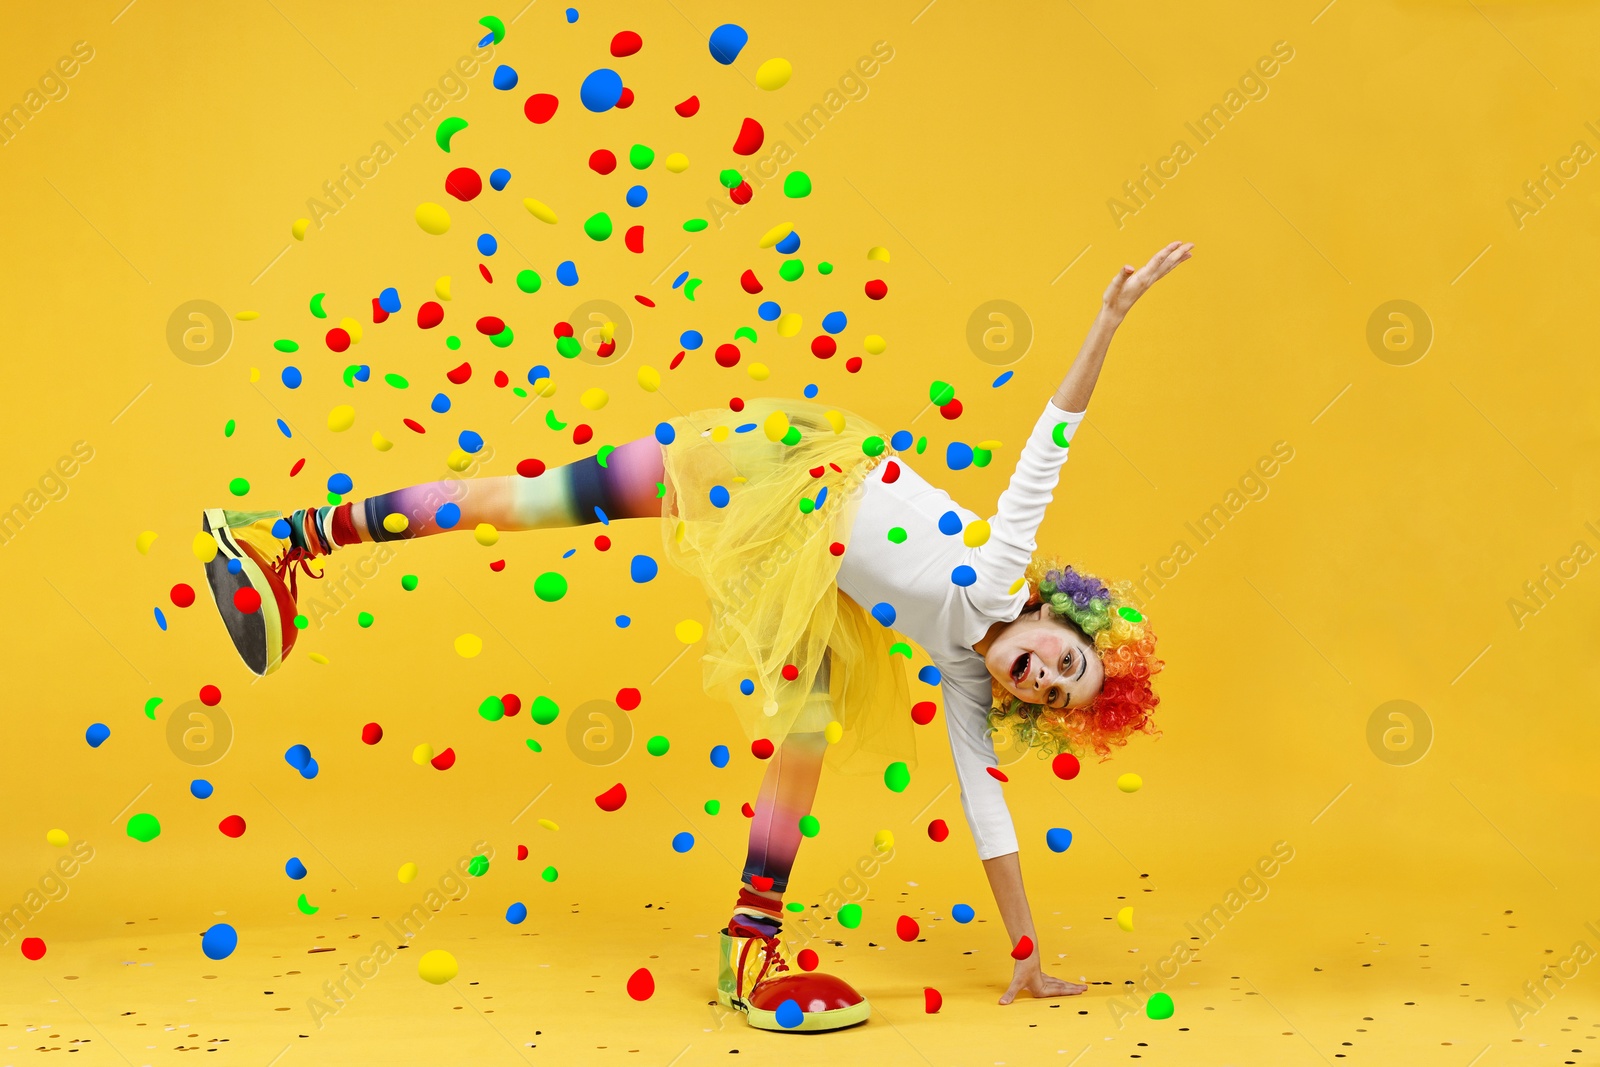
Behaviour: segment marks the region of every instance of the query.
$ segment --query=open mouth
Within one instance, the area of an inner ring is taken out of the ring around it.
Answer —
[[[1026,674],[1031,661],[1031,653],[1024,652],[1015,660],[1011,670],[1011,678],[1014,683],[1020,683]]]

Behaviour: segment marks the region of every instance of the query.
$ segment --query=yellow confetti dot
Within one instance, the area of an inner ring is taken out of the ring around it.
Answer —
[[[428,764],[434,756],[434,751],[431,744],[423,743],[416,746],[413,751],[412,756],[413,761],[420,766]]]
[[[711,440],[715,443],[720,443],[727,440],[732,432],[727,425],[719,425],[711,429]]]
[[[312,652],[307,655],[311,662],[317,663],[322,665],[326,665],[330,662],[328,657],[322,653]]]
[[[867,258],[871,260],[885,262],[890,262],[890,254],[887,248],[880,246],[874,246],[867,251]]]
[[[666,157],[663,164],[666,170],[672,173],[681,173],[689,168],[689,158],[681,152],[673,152]]]
[[[609,400],[609,394],[602,388],[595,387],[585,390],[580,397],[580,404],[588,410],[597,411],[605,407]]]
[[[843,432],[846,426],[846,420],[842,413],[836,410],[830,410],[824,413],[824,417],[828,422],[835,433]]]
[[[685,521],[679,520],[674,529],[673,539],[675,543],[681,543],[687,531],[687,525]]]
[[[675,635],[680,642],[686,645],[691,645],[699,641],[704,635],[704,626],[696,620],[686,618],[675,625]]]
[[[531,384],[531,391],[543,398],[553,397],[557,391],[557,385],[552,377],[543,377]]]
[[[865,350],[870,354],[877,355],[883,353],[887,347],[887,342],[881,335],[871,334],[865,337],[863,342]]]
[[[446,464],[449,469],[456,472],[464,472],[472,465],[473,459],[470,454],[461,449],[457,448],[447,457]]]
[[[776,328],[779,335],[783,337],[793,337],[800,331],[803,320],[801,315],[796,312],[791,312],[781,315],[777,322]]]
[[[1132,793],[1139,790],[1142,786],[1142,778],[1137,774],[1129,772],[1119,776],[1116,782],[1118,789],[1126,793]]]
[[[451,276],[445,275],[436,280],[434,290],[436,295],[440,300],[447,301],[451,300]]]
[[[789,432],[790,424],[785,412],[778,410],[769,414],[763,423],[763,431],[770,441],[779,442]]]
[[[303,241],[310,226],[312,220],[305,218],[301,218],[294,221],[291,228],[292,236],[299,241]]]
[[[968,547],[978,547],[983,545],[989,540],[991,531],[989,523],[982,519],[974,521],[967,525],[963,532],[963,543]]]
[[[156,532],[147,530],[140,533],[136,539],[136,548],[142,554],[148,554],[153,543],[159,535]]]
[[[636,379],[640,388],[648,392],[654,392],[659,389],[661,382],[660,372],[652,366],[646,365],[640,367],[636,375]]]
[[[531,198],[525,198],[523,202],[528,211],[538,219],[549,224],[555,224],[558,220],[555,213],[549,206],[538,200]]]
[[[1026,583],[1026,577],[1019,577],[1009,588],[1009,595],[1014,595],[1021,590]]]
[[[340,320],[340,327],[346,331],[350,336],[352,344],[358,344],[362,339],[362,328],[360,324],[356,319],[349,317],[345,317]]]
[[[747,371],[750,378],[755,381],[765,381],[769,379],[771,374],[771,370],[766,364],[757,362],[749,364]]]
[[[386,438],[380,431],[374,431],[371,440],[373,447],[380,452],[386,452],[394,447],[394,443]]]
[[[252,366],[250,369],[250,380],[252,383],[259,382],[260,378],[260,371],[258,367]]]
[[[463,658],[474,658],[482,652],[483,642],[479,636],[469,633],[464,633],[456,638],[454,642],[455,651]]]
[[[194,556],[202,563],[209,563],[216,555],[218,551],[218,544],[215,538],[204,530],[195,534],[191,545]]]
[[[499,541],[499,531],[490,523],[479,523],[474,530],[474,536],[478,543],[485,547],[491,547]],[[475,651],[471,653],[461,653],[465,655],[477,655]],[[460,651],[460,645],[458,640],[457,650]],[[479,646],[481,649],[481,641],[478,641]]]
[[[890,850],[894,847],[894,834],[890,831],[886,829],[877,832],[874,836],[874,845],[877,850],[881,852],[886,852]]]
[[[450,217],[446,209],[437,203],[425,202],[417,206],[415,213],[415,219],[418,225],[427,233],[433,235],[442,235],[449,230],[451,223]]]
[[[1133,928],[1133,907],[1123,907],[1116,913],[1116,921],[1119,928],[1126,932],[1132,932]]]
[[[762,90],[773,91],[781,88],[788,83],[793,73],[792,63],[785,59],[774,57],[761,64],[756,74],[756,83]]]
[[[341,432],[349,430],[353,426],[355,419],[355,408],[350,405],[339,405],[332,409],[328,416],[327,423],[329,431]]]
[[[560,830],[558,826],[553,820],[542,818],[538,820],[540,826],[548,830],[555,831]]]
[[[455,958],[448,952],[436,949],[425,953],[419,961],[418,970],[419,977],[435,985],[442,985],[454,979],[459,974],[459,966]]]
[[[418,865],[413,862],[408,862],[401,865],[397,873],[398,879],[401,883],[408,884],[412,882],[417,878],[419,871]]]
[[[794,229],[792,223],[782,223],[766,232],[759,241],[759,247],[764,248],[772,247],[789,235]]]
[[[835,720],[829,722],[824,731],[826,741],[830,744],[835,744],[842,739],[843,731],[843,724]]]
[[[260,312],[252,310],[245,310],[237,313],[235,317],[237,321],[253,321],[260,318]]]
[[[404,513],[393,512],[383,517],[382,524],[386,532],[398,534],[408,529],[409,525],[409,518]]]
[[[67,845],[69,841],[68,835],[64,830],[58,829],[51,829],[47,834],[47,843],[55,847],[63,847]]]

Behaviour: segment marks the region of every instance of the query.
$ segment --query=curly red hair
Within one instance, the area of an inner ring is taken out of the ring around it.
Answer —
[[[1020,700],[996,679],[993,683],[994,703],[988,716],[992,733],[1009,727],[1019,743],[1038,749],[1041,759],[1063,752],[1098,755],[1102,761],[1109,758],[1112,748],[1124,746],[1135,732],[1160,736],[1151,716],[1160,701],[1151,684],[1164,665],[1156,655],[1156,635],[1147,618],[1132,603],[1133,583],[1125,581],[1108,583],[1069,564],[1059,557],[1036,554],[1023,576],[1030,591],[1026,611],[1045,604],[1094,646],[1106,674],[1101,690],[1089,703],[1060,710]]]

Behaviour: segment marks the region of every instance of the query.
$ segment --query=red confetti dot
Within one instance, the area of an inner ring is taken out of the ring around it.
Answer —
[[[596,353],[598,357],[604,358],[613,354],[616,349],[616,341],[614,339],[610,341],[603,341],[597,348]]]
[[[507,562],[503,559],[489,562],[489,566],[492,572],[499,573],[504,571]]]
[[[930,1014],[936,1013],[941,1009],[943,1001],[941,993],[936,989],[932,987],[924,987],[925,1013]]]
[[[380,724],[373,722],[368,722],[362,729],[361,738],[364,744],[371,745],[375,745],[381,741],[383,736],[383,730]]]
[[[763,760],[769,759],[775,751],[775,747],[771,739],[761,738],[752,742],[751,747],[752,754],[758,759]]]
[[[533,94],[525,101],[524,108],[525,115],[529,121],[538,124],[542,124],[548,121],[555,114],[559,104],[559,99],[552,94]]]
[[[836,557],[844,555],[845,550],[845,545],[839,542],[834,542],[830,544],[830,553]]]
[[[605,535],[598,535],[593,542],[597,550],[603,552],[609,550],[612,543],[609,537]]]
[[[781,674],[784,679],[788,681],[795,681],[798,677],[799,671],[797,666],[793,664],[786,664],[781,670]]]
[[[327,331],[325,339],[328,348],[337,353],[342,353],[350,347],[351,341],[349,333],[341,327],[334,327]]]
[[[692,117],[697,113],[700,107],[700,103],[697,96],[691,96],[674,107],[675,112],[680,116],[685,118]]]
[[[217,686],[208,684],[201,687],[199,694],[199,698],[203,704],[209,707],[213,707],[220,703],[221,697],[221,691]]]
[[[225,836],[236,839],[245,834],[246,826],[245,820],[237,814],[225,817],[219,824],[219,829]]]
[[[729,409],[735,413],[744,411],[745,403],[742,398],[736,396],[730,399],[729,404]]]
[[[418,434],[424,434],[428,431],[421,424],[414,420],[409,418],[403,418],[402,421],[407,428]]]
[[[570,337],[574,335],[574,331],[573,327],[569,322],[561,321],[555,324],[553,328],[554,336],[558,339],[565,337]]]
[[[610,150],[601,148],[591,153],[588,162],[589,167],[598,174],[608,175],[616,168],[617,162],[616,156]]]
[[[832,336],[824,334],[813,338],[810,346],[813,355],[820,359],[829,359],[837,352],[837,344]]]
[[[741,353],[738,347],[730,343],[725,343],[717,347],[715,354],[715,360],[721,367],[731,368],[739,362]]]
[[[962,402],[958,399],[952,399],[949,403],[940,407],[940,412],[943,417],[948,420],[955,420],[962,414],[963,408]]]
[[[517,859],[520,861],[527,860],[529,853],[527,846],[520,844],[517,847]]]
[[[764,288],[755,275],[753,269],[747,269],[742,275],[740,280],[741,286],[746,293],[753,295],[761,293]]]
[[[865,293],[870,299],[877,300],[882,300],[887,293],[887,288],[886,283],[881,280],[874,279],[869,281],[865,284]]]
[[[628,251],[641,255],[644,251],[644,229],[642,225],[634,225],[625,230],[624,243]]]
[[[504,715],[508,717],[515,716],[520,712],[522,705],[520,697],[513,693],[507,693],[502,696],[502,702],[504,706]]]
[[[493,278],[486,265],[480,262],[478,266],[480,274],[485,280],[487,282],[491,284],[493,283]]]
[[[260,610],[262,600],[260,594],[251,587],[241,587],[233,594],[233,603],[236,609],[244,614],[253,614]]]
[[[617,103],[615,106],[619,109],[626,109],[632,106],[635,100],[635,96],[631,88],[624,87]]]
[[[926,725],[932,721],[938,709],[933,701],[921,701],[914,705],[911,713],[914,722],[920,725]]]
[[[192,605],[196,598],[195,590],[187,583],[178,583],[172,587],[169,594],[172,603],[177,607],[186,608]]]
[[[755,813],[754,810],[748,802],[745,802],[742,806],[741,811],[744,817],[748,819],[753,819]]]
[[[447,770],[453,767],[456,761],[456,755],[453,748],[448,747],[429,761],[434,768],[442,771]]]
[[[471,378],[472,372],[470,362],[465,362],[447,372],[447,379],[452,383],[458,385],[464,384]]]
[[[759,892],[767,892],[771,891],[775,881],[774,877],[768,876],[752,876],[751,881],[752,887]]]
[[[621,688],[616,695],[615,701],[619,708],[626,711],[632,711],[638,708],[641,702],[640,691],[636,688]]]
[[[389,317],[389,313],[381,307],[378,298],[372,298],[373,323],[380,324],[386,321]]]
[[[760,149],[764,141],[764,131],[761,124],[752,118],[746,117],[742,122],[740,131],[732,149],[736,154],[748,156],[753,154]]]
[[[542,475],[546,469],[545,463],[536,458],[527,458],[518,462],[516,469],[519,475],[526,478],[533,478]]]
[[[1006,775],[997,768],[991,767],[984,768],[990,776],[1001,782],[1008,782],[1009,780]]]
[[[610,48],[612,56],[619,58],[631,56],[639,52],[642,46],[642,40],[639,34],[633,31],[624,30],[617,33],[611,41]]]
[[[744,205],[749,203],[753,197],[753,190],[747,181],[741,181],[741,183],[729,192],[730,200],[737,205]]]
[[[807,972],[814,971],[819,964],[819,957],[814,950],[808,948],[800,951],[796,957],[796,962],[800,969]]]
[[[847,360],[845,366],[848,373],[854,374],[859,372],[863,365],[863,359],[859,356],[853,356]]]
[[[572,436],[573,443],[577,445],[582,445],[588,443],[593,437],[593,429],[589,425],[580,423],[574,428]]]
[[[620,782],[595,798],[595,802],[603,811],[612,812],[619,810],[625,804],[627,797],[625,787]]]
[[[1080,772],[1081,766],[1077,757],[1070,753],[1060,753],[1052,760],[1052,770],[1058,778],[1065,780],[1071,780],[1077,777]]]
[[[650,971],[646,968],[641,967],[629,977],[626,988],[629,996],[636,1001],[644,1001],[650,999],[655,991],[655,983]]]
[[[36,961],[42,958],[46,953],[46,945],[42,938],[35,937],[24,938],[21,944],[21,952],[26,959]]]
[[[947,823],[942,819],[934,819],[928,826],[928,835],[930,839],[936,842],[943,842],[949,837],[949,829]]]
[[[464,202],[471,201],[482,192],[482,179],[473,168],[462,167],[451,171],[447,176],[445,182],[446,191],[452,196]]]
[[[903,941],[910,942],[916,940],[920,934],[919,924],[909,916],[902,915],[897,919],[896,930],[897,936]]]
[[[881,480],[885,483],[892,483],[898,480],[901,472],[900,466],[892,458],[886,462],[884,472]]]
[[[501,334],[505,329],[505,322],[497,316],[485,316],[478,319],[476,323],[476,328],[481,334],[491,337]]]
[[[509,383],[509,376],[502,370],[497,370],[494,375],[493,380],[497,388],[505,388]]]
[[[642,305],[646,307],[654,308],[656,305],[652,300],[642,295],[635,294],[634,299]]]
[[[1020,961],[1028,958],[1034,953],[1034,944],[1029,936],[1023,935],[1011,951],[1011,958]]]
[[[289,472],[289,476],[292,477],[296,476],[303,468],[306,462],[303,457],[298,459]]]
[[[682,350],[680,350],[669,364],[669,370],[676,369],[681,363],[685,357],[686,353]]]
[[[417,326],[423,330],[430,329],[440,324],[443,319],[443,309],[440,303],[433,301],[429,301],[419,306],[417,314]]]

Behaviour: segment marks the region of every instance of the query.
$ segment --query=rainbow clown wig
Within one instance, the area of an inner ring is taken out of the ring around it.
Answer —
[[[1164,665],[1155,655],[1156,636],[1147,619],[1131,604],[1132,582],[1106,583],[1065,563],[1058,557],[1036,554],[1023,576],[1030,592],[1026,611],[1046,603],[1061,622],[1070,623],[1095,647],[1106,676],[1100,694],[1082,706],[1059,710],[1020,700],[997,680],[993,682],[994,703],[988,716],[992,733],[1010,729],[1018,743],[1038,749],[1042,759],[1066,752],[1082,755],[1092,751],[1103,760],[1109,757],[1112,746],[1123,746],[1136,731],[1160,736],[1150,716],[1160,701],[1151,684]]]

